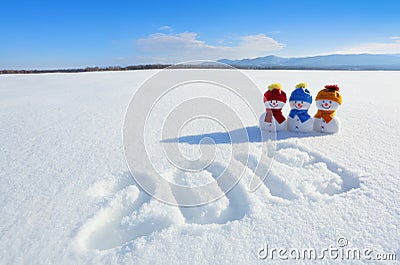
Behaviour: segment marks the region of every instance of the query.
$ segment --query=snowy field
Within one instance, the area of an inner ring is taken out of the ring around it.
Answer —
[[[394,253],[400,260],[400,72],[369,71],[365,72],[335,71],[244,71],[264,93],[269,83],[280,82],[288,96],[298,82],[305,81],[314,97],[326,83],[339,84],[344,103],[336,112],[342,123],[341,133],[334,135],[313,134],[305,136],[285,132],[278,135],[276,142],[277,149],[271,171],[258,190],[253,193],[247,191],[246,176],[223,198],[205,206],[190,208],[167,205],[151,197],[141,190],[130,175],[123,153],[122,134],[124,115],[130,99],[141,83],[158,71],[112,72],[75,74],[0,75],[0,137],[1,141],[0,170],[0,264],[265,264],[271,260],[271,248],[296,249],[314,248],[319,252],[326,248],[371,250],[369,257],[374,260],[379,254]],[[193,135],[219,132],[218,126],[203,127],[194,125],[182,133]],[[218,164],[210,167],[199,175],[199,181],[213,178],[221,168]],[[189,181],[183,172],[165,169],[164,173],[176,182]],[[256,158],[251,153],[246,175],[252,175]],[[275,251],[274,263],[293,264],[295,259],[281,260]],[[265,260],[260,259],[260,249],[268,246],[270,254]],[[223,153],[230,144],[223,141],[217,142],[218,150]],[[372,262],[365,257],[358,260],[343,260],[350,264]],[[189,150],[195,146],[187,137],[181,148]],[[250,151],[257,152],[261,143],[253,138]],[[318,263],[332,263],[335,259],[327,257]],[[290,113],[288,103],[283,110],[286,117]],[[241,157],[235,157],[235,163],[241,164]],[[229,168],[230,174],[235,175],[235,168]],[[256,124],[246,124],[253,131]],[[317,111],[313,103],[310,114]],[[297,260],[300,265],[305,260]]]

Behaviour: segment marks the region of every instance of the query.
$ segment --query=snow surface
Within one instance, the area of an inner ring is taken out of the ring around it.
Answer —
[[[334,245],[339,237],[345,237],[352,248],[370,248],[376,253],[396,253],[400,257],[400,205],[399,201],[400,149],[399,132],[400,72],[294,71],[243,71],[263,90],[272,82],[281,82],[288,95],[298,82],[306,81],[313,96],[327,83],[339,83],[344,102],[337,112],[342,128],[339,135],[326,135],[315,133],[306,135],[284,132],[278,134],[276,153],[271,172],[257,191],[253,193],[247,192],[246,182],[257,164],[256,156],[251,154],[246,175],[239,184],[223,198],[211,204],[193,208],[170,206],[156,200],[143,192],[133,180],[125,163],[122,144],[122,128],[125,111],[135,90],[156,71],[134,71],[75,74],[10,75],[0,76],[0,135],[1,142],[0,171],[0,264],[262,264],[269,261],[257,259],[257,251],[265,244],[277,248],[324,248]],[[217,125],[206,127],[194,124],[183,132],[190,136],[220,131]],[[196,183],[196,178],[190,178],[182,172],[168,169],[163,173],[177,183]],[[222,160],[199,174],[198,182],[212,179],[222,169]],[[222,158],[230,144],[222,140],[217,144]],[[182,150],[190,156],[194,146],[190,141],[182,144]],[[251,151],[256,153],[261,144],[256,139],[251,139]],[[236,165],[243,163],[244,157],[234,157]],[[287,104],[283,112],[287,116],[290,108]],[[309,112],[313,115],[316,111],[314,103]],[[255,124],[248,124],[250,132],[255,129]],[[292,264],[293,260],[284,260],[282,264]],[[351,261],[347,263],[363,263],[367,260]],[[318,261],[327,264],[333,260]],[[228,169],[235,175],[235,168]]]

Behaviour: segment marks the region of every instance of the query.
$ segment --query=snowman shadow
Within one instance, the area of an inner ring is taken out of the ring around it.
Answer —
[[[320,137],[325,137],[331,135],[327,133],[315,132],[317,131],[307,132],[301,132],[283,131],[279,131],[281,132],[277,132],[276,139],[277,140],[283,140],[293,138],[301,138]]]
[[[257,126],[251,126],[237,129],[227,132],[217,132],[201,134],[189,135],[174,138],[170,138],[159,141],[162,143],[185,143],[194,145],[203,144],[225,144],[244,143],[248,142],[253,143],[262,142],[267,139],[276,140],[281,140],[293,138],[300,138],[319,137],[326,136],[330,135],[325,133],[315,132],[315,131],[306,133],[286,131],[281,131],[274,133],[268,133],[263,131]],[[214,141],[201,141],[205,138],[210,138]]]

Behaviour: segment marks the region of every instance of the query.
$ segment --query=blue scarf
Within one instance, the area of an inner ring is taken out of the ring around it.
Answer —
[[[292,109],[289,114],[290,117],[293,118],[297,115],[301,121],[303,123],[312,117],[308,114],[307,110],[302,110]]]

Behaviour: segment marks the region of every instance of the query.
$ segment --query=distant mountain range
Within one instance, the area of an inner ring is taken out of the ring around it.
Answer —
[[[234,60],[224,59],[218,60],[218,62],[241,68],[291,69],[328,69],[351,70],[400,70],[400,54],[333,54],[331,55],[316,56],[310,57],[288,58],[277,57],[273,55],[251,59]]]

